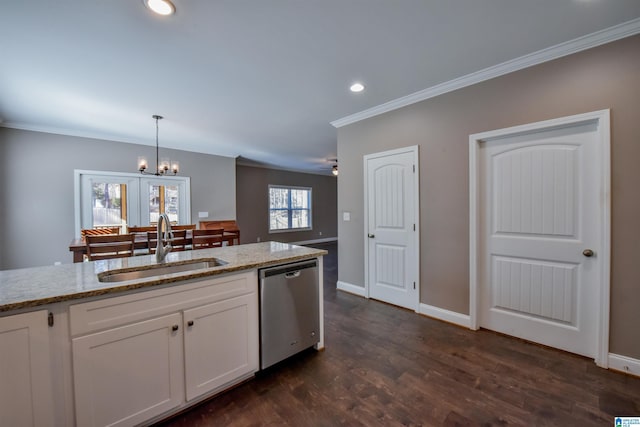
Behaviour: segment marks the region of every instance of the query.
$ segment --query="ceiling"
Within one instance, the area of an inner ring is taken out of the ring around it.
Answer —
[[[140,0],[24,0],[4,2],[0,16],[0,118],[4,126],[151,145],[155,145],[154,113],[166,117],[160,124],[160,146],[226,156],[235,156],[274,167],[328,174],[337,152],[336,131],[331,122],[424,89],[640,17],[640,0],[173,0],[178,12],[169,18],[153,15]],[[356,80],[367,86],[363,93],[353,94],[347,88]]]

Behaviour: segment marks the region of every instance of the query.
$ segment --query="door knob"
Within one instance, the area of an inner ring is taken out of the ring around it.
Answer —
[[[594,251],[590,249],[586,249],[583,251],[583,255],[586,257],[592,257],[594,255]]]
[[[373,234],[369,233],[368,236],[368,238],[373,238],[376,236]]]

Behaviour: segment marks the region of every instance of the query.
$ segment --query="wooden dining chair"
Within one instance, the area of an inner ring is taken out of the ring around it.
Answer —
[[[172,230],[176,231],[177,230],[195,230],[196,228],[196,224],[188,224],[186,225],[173,225],[171,226]]]
[[[223,244],[223,238],[224,228],[217,228],[219,229],[195,230],[192,231],[192,248],[195,250],[199,249],[203,249],[215,247],[221,247]]]
[[[104,259],[129,257],[134,255],[134,234],[125,234],[123,235],[87,235],[86,238],[87,256],[90,261]]]
[[[173,232],[173,240],[171,241],[172,251],[185,251],[188,247],[189,241],[186,236],[187,230],[177,230]],[[147,232],[147,237],[148,253],[153,255],[156,251],[157,243],[157,232]],[[164,246],[168,242],[164,241]]]
[[[230,230],[224,229],[224,233],[225,239],[228,243],[229,247],[230,246],[234,245],[236,240],[240,245],[240,232],[238,229],[234,230]]]
[[[156,231],[157,227],[155,226],[132,226],[128,227],[128,233],[146,233],[152,231]]]
[[[102,235],[119,234],[120,230],[120,227],[105,227],[101,228],[83,229],[81,231],[81,237],[83,238],[89,235]]]

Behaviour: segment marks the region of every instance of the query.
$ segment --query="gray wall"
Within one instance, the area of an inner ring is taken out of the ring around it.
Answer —
[[[69,243],[74,236],[74,169],[123,172],[136,172],[137,158],[142,155],[155,159],[155,147],[5,128],[0,127],[0,270],[53,264],[57,261],[72,263],[72,254],[68,250]],[[161,152],[180,161],[181,175],[191,177],[191,203],[192,222],[197,224],[199,211],[209,211],[209,220],[235,218],[235,159],[224,157],[161,148]]]
[[[469,200],[468,139],[470,134],[586,112],[610,108],[612,116],[612,251],[610,352],[640,359],[640,341],[637,330],[640,320],[640,270],[637,265],[640,249],[640,198],[638,192],[640,175],[640,35],[626,39],[513,73],[443,95],[341,128],[338,132],[338,157],[340,161],[340,178],[338,182],[339,238],[339,280],[358,286],[364,286],[363,177],[363,155],[406,146],[419,145],[420,150],[421,302],[465,314],[469,313]],[[342,222],[342,211],[352,212],[352,222]]]
[[[263,241],[271,240],[285,242],[296,242],[332,238],[337,238],[337,186],[335,177],[278,170],[238,165],[236,169],[237,193],[237,220],[241,233],[241,243],[256,242],[258,237]],[[312,222],[313,230],[296,232],[276,233],[270,234],[268,230],[268,185],[312,187]]]

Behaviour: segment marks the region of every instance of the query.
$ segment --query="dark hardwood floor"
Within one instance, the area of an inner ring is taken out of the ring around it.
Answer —
[[[640,379],[596,367],[592,360],[482,330],[475,332],[425,317],[410,311],[336,291],[337,271],[337,244],[318,245],[330,251],[324,262],[325,322],[325,352],[307,351],[258,374],[256,378],[167,421],[161,426],[245,426],[279,425],[298,426],[391,426],[396,425],[457,426],[521,425],[526,426],[611,426],[615,415],[640,416]]]

